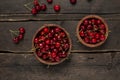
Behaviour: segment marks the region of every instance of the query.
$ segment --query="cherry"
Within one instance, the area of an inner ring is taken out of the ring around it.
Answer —
[[[77,0],[70,0],[71,5],[72,4],[76,4]]]
[[[89,25],[87,27],[88,31],[89,30],[93,29],[93,26]]]
[[[82,31],[85,31],[86,29],[84,25],[83,25],[80,27]]]
[[[105,25],[103,24],[101,24],[100,27],[101,30],[104,30],[105,29]]]
[[[105,39],[105,35],[101,35],[100,38],[101,41],[104,41]]]
[[[35,44],[39,43],[39,39],[37,38],[35,38],[34,41],[34,43],[37,43]]]
[[[44,47],[43,43],[40,43],[38,44],[39,48],[43,48]]]
[[[38,14],[37,13],[37,12],[36,8],[32,8],[31,14],[32,13],[34,15]]]
[[[57,27],[56,29],[55,27],[55,32],[57,33],[61,31],[61,29]]]
[[[82,37],[84,37],[84,32],[82,31],[80,31],[79,35]]]
[[[86,25],[88,25],[88,20],[84,20],[83,24]]]
[[[40,11],[41,10],[41,6],[40,5],[36,5],[35,7],[37,11]]]
[[[49,29],[47,27],[42,30],[46,33],[50,32],[49,31]]]
[[[22,35],[24,34],[19,34],[19,37],[18,35],[19,40],[22,40],[24,36]]]
[[[100,24],[101,22],[101,20],[97,20],[97,24]]]
[[[36,52],[39,57],[43,56],[42,55],[41,51],[38,49]]]
[[[57,55],[57,53],[53,52],[51,54],[52,59],[53,57],[54,59]]]
[[[62,52],[61,56],[64,58],[67,57],[67,53],[63,52]]]
[[[50,40],[48,38],[45,42],[46,44],[50,44]]]
[[[64,32],[61,32],[60,35],[63,39],[66,35]]]
[[[60,5],[54,5],[54,10],[57,12],[61,11],[60,10]]]
[[[99,39],[100,37],[99,33],[96,33],[95,36],[96,39]]]
[[[57,49],[58,48],[60,47],[60,43],[58,42],[57,41],[55,45]]]
[[[96,22],[96,20],[94,18],[91,20],[92,24],[95,24]]]
[[[90,43],[88,42],[90,41],[88,37],[85,37],[84,40],[86,43]]]
[[[17,37],[13,38],[13,42],[17,44],[18,42],[19,44],[19,39],[20,38]]]
[[[39,4],[38,0],[34,0],[33,3],[35,6],[39,5]]]
[[[47,54],[43,54],[42,58],[45,60],[48,58]]]
[[[58,56],[56,56],[55,59],[56,62],[59,62],[60,61],[60,57]]]
[[[93,45],[94,44],[98,41],[94,38],[92,40]]]
[[[41,6],[41,10],[44,11],[48,8],[47,7],[46,4],[42,3]]]
[[[47,0],[48,3],[52,3],[54,1],[52,0]]]
[[[25,32],[25,29],[22,27],[19,28],[19,33],[22,34],[26,33]]]

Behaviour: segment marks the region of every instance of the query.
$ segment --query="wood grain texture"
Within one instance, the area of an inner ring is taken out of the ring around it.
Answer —
[[[17,80],[32,80],[36,79],[47,80],[57,80],[55,79],[62,80],[74,80],[72,79],[79,80],[112,80],[114,79],[119,80],[120,66],[119,64],[116,65],[109,68],[110,65],[108,64],[111,62],[111,58],[110,58],[111,53],[107,54],[103,53],[104,54],[88,54],[90,53],[84,54],[79,54],[75,53],[70,55],[71,59],[64,62],[58,65],[54,66],[49,66],[49,68],[47,68],[47,66],[42,64],[37,61],[36,60],[32,53],[26,54],[27,53],[22,54],[18,54],[12,53],[10,54],[0,53],[0,75],[1,73],[0,78],[2,80],[10,80],[8,79]],[[115,58],[118,59],[117,62],[118,63],[119,63],[119,58]],[[120,55],[120,53],[117,53],[117,56]]]

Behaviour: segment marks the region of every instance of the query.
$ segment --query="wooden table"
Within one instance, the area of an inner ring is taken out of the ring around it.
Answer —
[[[0,3],[0,57],[0,80],[120,80],[120,26],[120,1],[118,0],[78,0],[76,5],[71,5],[68,0],[53,0],[53,4],[49,4],[44,0],[40,0],[40,2],[46,3],[48,7],[47,11],[43,12],[42,11],[38,14],[36,16],[32,16],[30,12],[24,6],[24,4],[29,2],[32,0],[2,0]],[[32,38],[37,29],[41,27],[42,25],[52,23],[57,24],[61,26],[66,29],[69,33],[73,44],[71,54],[69,59],[62,63],[58,65],[47,68],[47,67],[48,66],[38,62],[33,55],[33,53],[31,50],[32,42]],[[81,20],[85,15],[95,14],[100,16],[104,18],[108,24],[110,32],[107,40],[102,46],[95,48],[89,48],[84,46],[80,43],[79,43],[77,38],[76,35],[76,27],[80,19]],[[19,27],[23,26],[26,30],[25,36],[23,41],[22,41],[18,44],[13,44],[11,36],[9,30],[15,30],[19,28]],[[54,12],[53,7],[54,4],[60,4],[61,6],[61,11],[58,13]]]

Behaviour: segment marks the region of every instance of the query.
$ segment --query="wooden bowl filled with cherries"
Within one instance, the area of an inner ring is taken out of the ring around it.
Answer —
[[[34,54],[39,61],[45,64],[50,65],[54,65],[58,64],[62,62],[66,59],[67,59],[70,53],[71,47],[71,41],[69,35],[66,31],[66,30],[62,28],[58,25],[54,24],[45,24],[44,26],[37,30],[33,38],[32,42],[32,46],[34,50]]]
[[[95,15],[89,15],[85,17],[81,20],[80,21],[77,26],[76,33],[77,31],[77,36],[80,42],[84,45],[88,47],[96,47],[102,45],[106,40],[108,36],[108,26],[106,22],[105,23],[104,19],[99,16]]]

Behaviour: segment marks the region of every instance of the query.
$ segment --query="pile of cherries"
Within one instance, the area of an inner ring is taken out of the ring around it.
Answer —
[[[33,2],[34,6],[31,11],[32,14],[35,15],[39,12],[42,11],[46,11],[47,7],[46,4],[43,3],[40,5],[38,0],[34,0]],[[59,12],[61,8],[59,4],[55,4],[53,7],[54,11]],[[71,5],[72,4],[75,4],[77,0],[70,0]],[[53,1],[54,0],[47,0],[47,1],[50,5]]]
[[[79,35],[84,42],[88,44],[96,44],[101,42],[105,40],[106,38],[106,27],[102,20],[98,18],[94,17],[96,18],[92,17],[94,18],[88,18],[84,19],[79,27]]]
[[[40,29],[35,36],[34,39],[33,44],[34,42],[35,51],[35,55],[36,53],[38,57],[43,60],[47,62],[53,62],[51,63],[58,62],[59,62],[68,56],[68,52],[70,49],[70,41],[66,32],[61,28],[57,26],[44,26],[44,28]]]
[[[24,38],[25,30],[23,27],[20,27],[19,30],[14,30],[16,31],[10,30],[10,31],[12,34],[13,38],[13,42],[16,44],[17,44]]]

